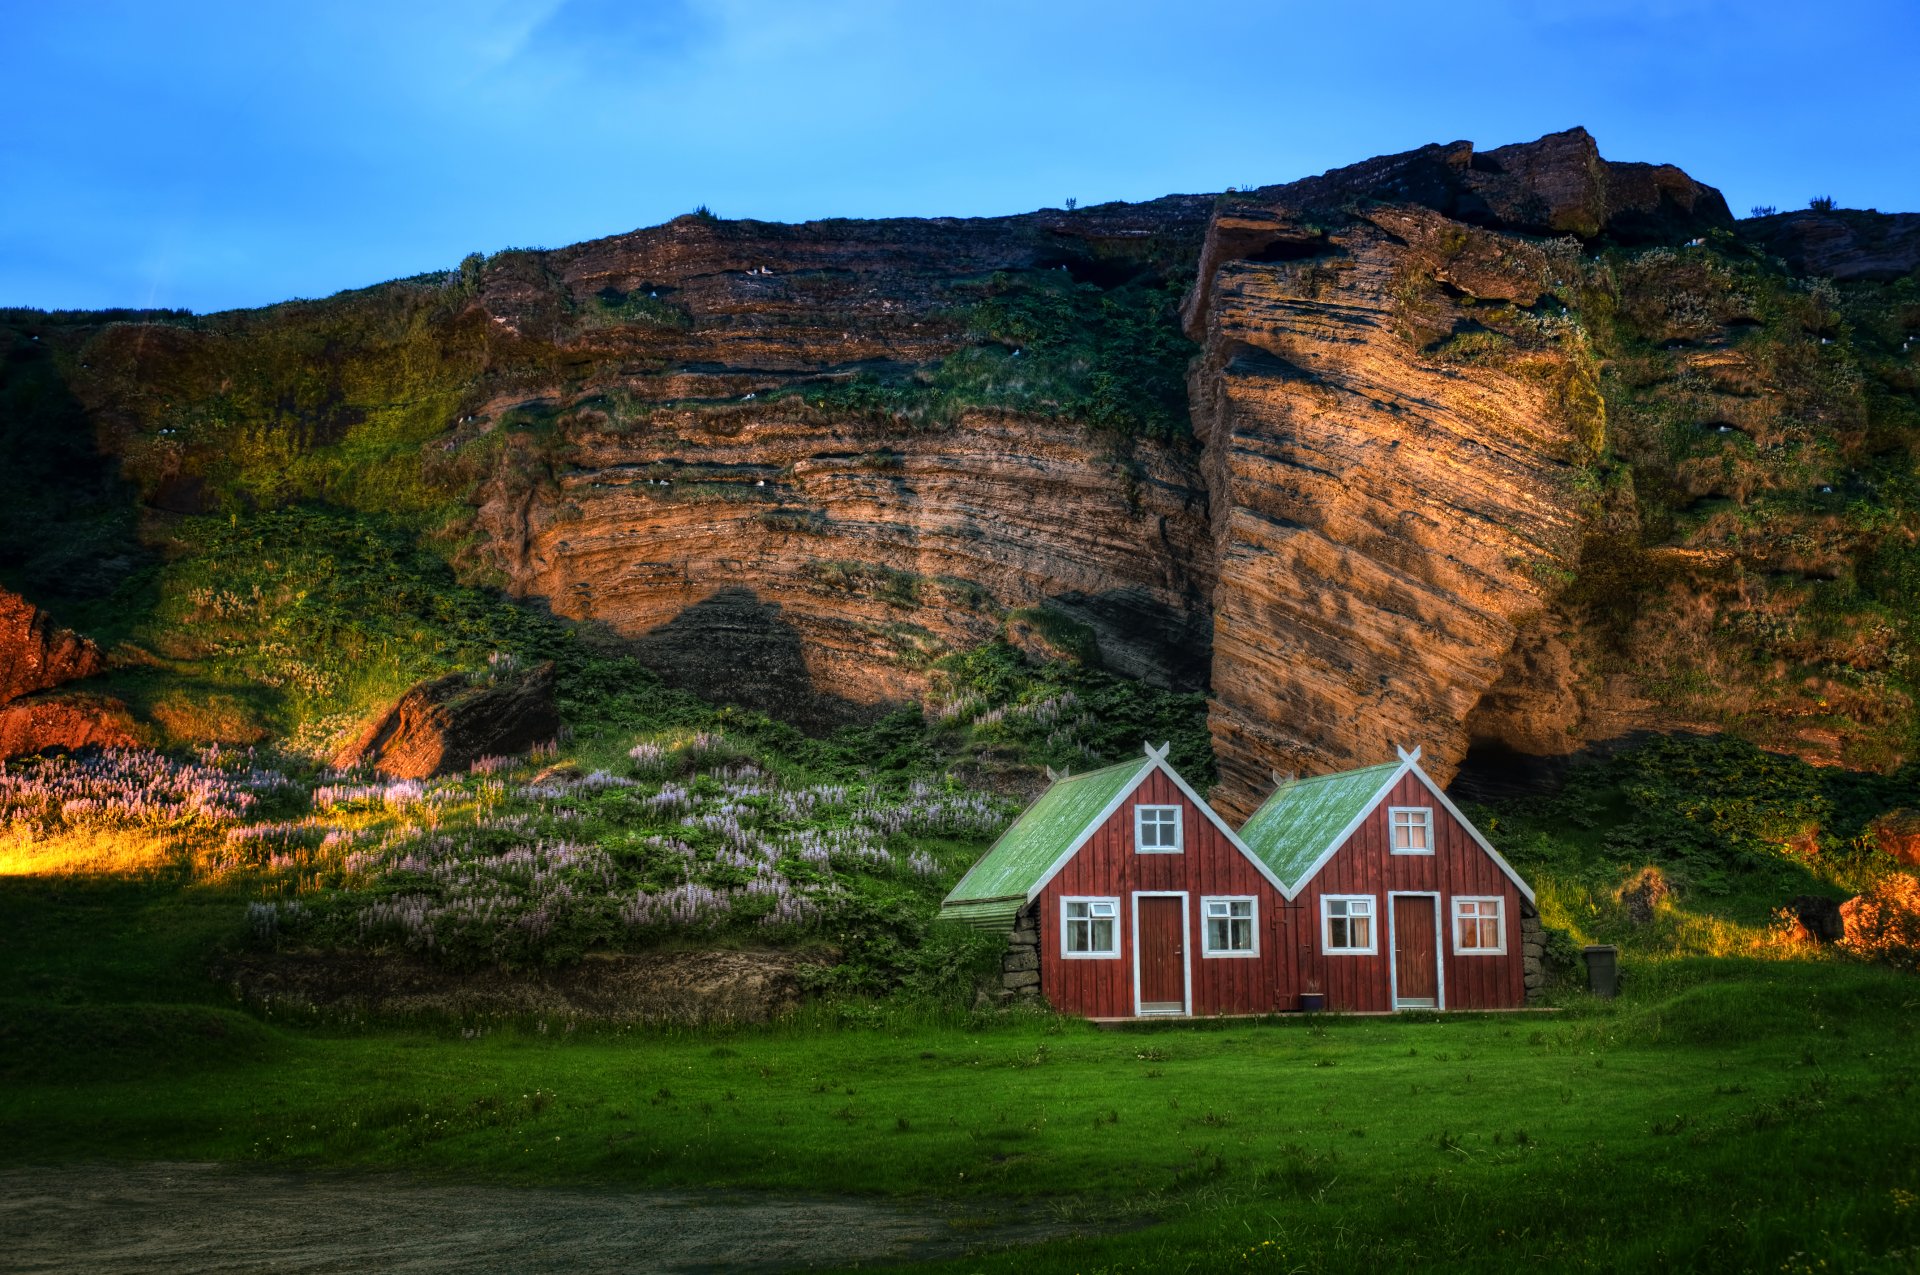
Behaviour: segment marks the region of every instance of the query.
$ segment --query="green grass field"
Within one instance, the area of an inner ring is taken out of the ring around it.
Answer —
[[[132,1159],[213,1160],[264,1166],[405,1171],[449,1180],[862,1193],[955,1200],[985,1216],[1029,1200],[1105,1233],[962,1262],[953,1270],[1492,1269],[1533,1261],[1574,1269],[1911,1270],[1920,1255],[1920,1164],[1912,1154],[1920,989],[1909,976],[1855,963],[1688,958],[1629,962],[1624,996],[1607,1004],[1570,992],[1559,1012],[1461,1017],[1241,1020],[1109,1032],[1046,1015],[918,1011],[901,1003],[825,1002],[778,1026],[724,1030],[569,1028],[565,1022],[415,1025],[281,1022],[236,1011],[203,972],[208,947],[233,939],[232,901],[159,876],[139,881],[17,878],[0,882],[0,957],[13,976],[0,1017],[0,1158],[13,1165]]]

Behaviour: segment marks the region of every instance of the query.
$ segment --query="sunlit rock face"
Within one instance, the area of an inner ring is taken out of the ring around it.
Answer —
[[[515,591],[545,598],[563,616],[596,620],[637,641],[651,664],[705,693],[767,706],[810,723],[918,696],[927,658],[992,639],[1010,610],[1044,604],[1089,626],[1109,667],[1165,683],[1197,686],[1206,676],[1207,545],[1204,501],[1188,457],[1162,448],[1142,448],[1130,466],[1105,456],[1077,424],[982,414],[909,438],[773,406],[732,419],[661,420],[633,433],[585,433],[554,497],[514,507],[499,501],[485,511],[498,543],[514,547],[507,571]]]
[[[1249,812],[1283,772],[1317,773],[1391,757],[1395,745],[1424,746],[1428,767],[1444,780],[1467,751],[1474,711],[1502,679],[1521,627],[1538,620],[1577,556],[1583,519],[1573,480],[1605,425],[1586,350],[1557,295],[1579,246],[1541,241],[1540,231],[1668,234],[1730,222],[1720,196],[1672,169],[1604,163],[1584,131],[1477,156],[1466,143],[1427,149],[1224,200],[1209,229],[1187,322],[1204,349],[1189,386],[1209,489],[1216,564],[1212,730],[1222,778],[1214,799],[1235,816]],[[1524,708],[1510,712],[1522,730],[1536,727]]]
[[[0,588],[0,760],[56,748],[121,747],[134,745],[134,725],[121,702],[101,696],[53,693],[54,689],[98,674],[106,668],[106,656],[92,640],[55,625],[47,615],[13,592]]]
[[[1743,498],[1752,483],[1808,483],[1799,461],[1766,478],[1790,415],[1835,435],[1835,411],[1781,398],[1781,369],[1822,369],[1829,328],[1772,332],[1756,347],[1735,279],[1680,246],[1734,226],[1720,195],[1672,167],[1606,162],[1583,130],[1483,152],[1462,141],[1384,157],[1280,187],[997,218],[776,224],[698,217],[555,251],[514,251],[336,298],[231,315],[151,317],[49,327],[75,408],[122,467],[154,529],[179,516],[317,501],[429,528],[465,576],[615,635],[676,683],[815,728],[869,717],[927,694],[938,656],[1004,635],[1172,687],[1209,690],[1224,809],[1246,812],[1281,773],[1349,766],[1416,744],[1444,778],[1476,744],[1547,757],[1644,726],[1656,706],[1632,673],[1671,655],[1652,637],[1612,631],[1613,667],[1595,673],[1592,617],[1566,600],[1596,537],[1630,543],[1644,579],[1668,591],[1652,630],[1691,605],[1694,648],[1724,644],[1710,569],[1733,560],[1836,579],[1852,549],[1806,534],[1767,558],[1732,515],[1670,542],[1638,525],[1633,483],[1668,473],[1664,507]],[[1681,327],[1633,317],[1642,443],[1682,413],[1727,434],[1727,447],[1624,455],[1603,364],[1576,292],[1619,265],[1623,278],[1591,295],[1631,309],[1684,277]],[[1909,221],[1825,213],[1742,224],[1740,232],[1816,269],[1874,279],[1912,266]],[[1799,706],[1785,690],[1757,685],[1708,711]],[[1167,387],[1150,424],[1126,397],[1147,383]],[[1822,496],[1851,498],[1838,452]],[[1837,690],[1792,690],[1824,712]],[[1596,261],[1601,245],[1661,246]],[[1028,308],[981,317],[1009,295]],[[1782,591],[1768,621],[1799,604]]]
[[[864,716],[922,695],[931,658],[994,638],[1012,611],[1041,606],[1089,630],[1107,667],[1168,685],[1198,688],[1207,681],[1211,563],[1204,494],[1192,444],[1114,439],[1054,413],[989,407],[915,415],[913,384],[965,343],[966,286],[1003,271],[1060,271],[1103,287],[1156,269],[1153,256],[1198,240],[1210,200],[1180,200],[1009,219],[759,225],[692,219],[548,256],[546,278],[491,280],[483,302],[500,325],[538,332],[559,295],[586,307],[611,296],[657,320],[570,332],[564,349],[585,367],[583,382],[485,405],[478,422],[505,420],[522,404],[563,417],[565,466],[530,483],[508,461],[483,493],[484,553],[518,596],[543,599],[560,615],[604,623],[677,683],[817,727]],[[902,410],[816,401],[819,393],[882,379],[907,388]]]

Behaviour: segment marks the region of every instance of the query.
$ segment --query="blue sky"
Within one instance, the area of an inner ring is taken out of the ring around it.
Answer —
[[[0,303],[56,308],[154,304],[208,310],[320,294],[453,264],[468,251],[559,245],[659,222],[704,203],[724,217],[977,215],[1287,180],[1381,153],[1465,137],[1487,148],[1584,123],[1610,158],[1672,161],[1723,190],[1737,212],[1831,193],[1843,206],[1920,211],[1920,102],[1911,88],[1920,14],[1914,0],[1670,0],[1577,6],[1552,0],[1400,3],[1184,0],[1180,3],[808,0],[331,0],[309,5],[213,0],[0,0],[0,81],[9,89],[0,140]]]

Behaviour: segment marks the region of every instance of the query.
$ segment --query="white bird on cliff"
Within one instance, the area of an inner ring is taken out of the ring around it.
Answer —
[[[752,400],[757,396],[754,392],[749,392],[743,396],[743,401]]]
[[[755,487],[764,488],[766,484],[764,479],[756,480]]]

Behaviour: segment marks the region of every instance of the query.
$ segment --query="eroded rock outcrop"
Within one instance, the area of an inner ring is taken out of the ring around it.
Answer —
[[[101,673],[106,667],[105,655],[93,641],[55,625],[49,617],[17,594],[0,588],[0,704],[5,704],[28,694],[49,689]]]
[[[1871,281],[1914,268],[1912,219],[1814,212],[1735,224],[1719,194],[1671,166],[1613,163],[1581,129],[1513,146],[1433,145],[1257,191],[1001,218],[771,224],[697,217],[553,252],[511,252],[346,299],[184,322],[111,323],[67,338],[74,393],[153,509],[211,508],[233,440],[269,434],[290,453],[330,447],[398,411],[422,445],[418,501],[468,499],[474,518],[458,566],[532,603],[611,629],[677,683],[822,727],[923,695],[935,657],[1001,635],[1038,654],[1089,654],[1121,673],[1211,692],[1223,807],[1243,813],[1282,771],[1343,767],[1415,743],[1442,777],[1475,745],[1547,760],[1645,729],[1733,729],[1845,765],[1895,765],[1911,737],[1899,629],[1881,616],[1909,517],[1881,471],[1911,441],[1884,404],[1911,393],[1912,315],[1894,298],[1855,324],[1845,290],[1780,273],[1768,253],[1807,273]],[[1850,576],[1883,592],[1811,628],[1795,621],[1815,593]],[[298,322],[278,361],[246,357]]]
[[[505,673],[479,683],[464,673],[450,674],[415,686],[333,758],[333,765],[343,770],[365,765],[394,778],[415,780],[465,770],[482,757],[515,755],[553,740],[561,725],[553,700],[553,665],[544,663],[524,673]]]
[[[1238,815],[1252,809],[1276,770],[1315,773],[1390,755],[1395,744],[1423,743],[1442,776],[1466,752],[1466,716],[1496,680],[1523,618],[1540,611],[1577,550],[1580,519],[1570,482],[1581,441],[1566,406],[1579,357],[1546,342],[1522,368],[1428,359],[1409,346],[1408,322],[1466,322],[1465,311],[1445,294],[1447,275],[1473,284],[1473,295],[1531,308],[1550,289],[1549,264],[1532,244],[1456,224],[1424,210],[1382,208],[1328,235],[1326,256],[1291,262],[1232,261],[1216,271],[1207,321],[1205,362],[1194,378],[1195,424],[1206,446],[1220,582],[1216,590],[1213,732],[1222,775],[1221,805]],[[1417,244],[1447,236],[1478,263],[1468,270],[1437,269]],[[1439,314],[1410,321],[1400,295],[1411,288]]]
[[[102,673],[108,665],[104,654],[92,640],[54,624],[46,614],[16,594],[0,588],[0,760],[59,748],[70,750],[86,747],[131,747],[137,743],[137,727],[122,702],[105,696],[54,692],[56,688]]]

